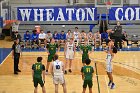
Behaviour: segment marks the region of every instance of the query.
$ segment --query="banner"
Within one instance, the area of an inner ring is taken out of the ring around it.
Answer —
[[[87,7],[18,7],[17,10],[17,20],[24,21],[92,21],[96,20],[97,16],[96,18],[97,14],[97,11],[95,7],[91,7],[89,6]]]
[[[112,7],[109,11],[109,20],[122,20],[120,21],[125,20],[140,20],[140,7],[136,7],[132,6],[131,7],[125,6],[123,7]]]

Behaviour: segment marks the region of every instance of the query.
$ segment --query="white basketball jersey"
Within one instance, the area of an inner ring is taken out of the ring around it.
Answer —
[[[70,52],[74,52],[74,43],[70,44],[68,41],[67,46],[67,51],[66,49],[67,53]]]
[[[54,75],[63,75],[63,63],[61,61],[57,60],[53,62],[52,63],[53,67],[53,71]]]
[[[79,39],[79,32],[74,32],[74,39]]]

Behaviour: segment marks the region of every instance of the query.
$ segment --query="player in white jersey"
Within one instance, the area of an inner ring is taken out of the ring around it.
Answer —
[[[80,34],[78,30],[78,27],[75,27],[75,31],[73,33],[74,37],[74,41],[76,45],[77,48],[80,40]]]
[[[69,42],[71,38],[75,38],[73,37],[73,33],[71,33],[71,29],[70,31],[69,29],[66,35],[66,39],[68,43]]]
[[[65,69],[65,74],[67,74],[67,69],[68,61],[69,59],[69,71],[71,74],[72,70],[71,71],[72,63],[73,58],[74,60],[75,50],[76,50],[75,45],[72,38],[71,38],[69,43],[68,41],[65,45],[64,54],[66,58],[66,63],[65,67],[66,71]]]
[[[63,62],[62,62],[58,60],[58,56],[56,53],[53,58],[54,62],[52,62],[51,67],[51,73],[53,77],[53,82],[55,86],[55,93],[58,93],[58,85],[61,84],[63,88],[63,92],[66,93],[67,93],[65,80],[64,77],[64,70],[65,70]]]
[[[112,60],[114,56],[114,54],[118,53],[117,52],[117,48],[114,47],[114,42],[111,40],[110,40],[106,43],[108,43],[108,49],[104,51],[107,53],[106,64],[106,69],[109,80],[108,86],[112,86],[109,88],[113,89],[115,86],[114,81],[113,83],[112,69]]]

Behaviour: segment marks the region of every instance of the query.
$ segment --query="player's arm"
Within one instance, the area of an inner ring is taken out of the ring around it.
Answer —
[[[57,47],[58,51],[57,52],[61,51],[60,50],[60,45],[57,44]]]
[[[32,81],[34,78],[34,63],[32,66]]]
[[[76,47],[74,43],[74,55],[76,51]]]
[[[65,66],[63,62],[62,63],[62,69],[64,73],[65,71]]]
[[[43,71],[42,72],[43,80],[45,83],[45,66],[43,64]]]
[[[111,56],[111,61],[114,57],[114,54],[111,48],[110,53],[112,57]]]
[[[66,55],[67,44],[66,42],[64,49],[64,55]]]
[[[48,49],[49,47],[48,43],[46,48],[47,49],[45,49],[49,56],[49,54],[50,54]]]
[[[84,78],[83,67],[81,69],[82,80],[84,80]]]

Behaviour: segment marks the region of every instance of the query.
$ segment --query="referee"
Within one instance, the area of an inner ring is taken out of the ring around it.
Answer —
[[[17,39],[13,42],[15,43],[12,45],[12,57],[14,60],[14,74],[19,74],[17,73],[22,71],[21,70],[20,71],[18,67],[20,55],[21,51],[21,47],[19,43],[19,39]]]
[[[122,41],[122,26],[121,26],[119,21],[118,21],[116,26],[114,28],[114,34],[113,35],[115,40],[114,44],[117,49],[118,49],[118,41],[119,43],[119,47],[121,51],[122,47],[122,43],[121,45]]]

